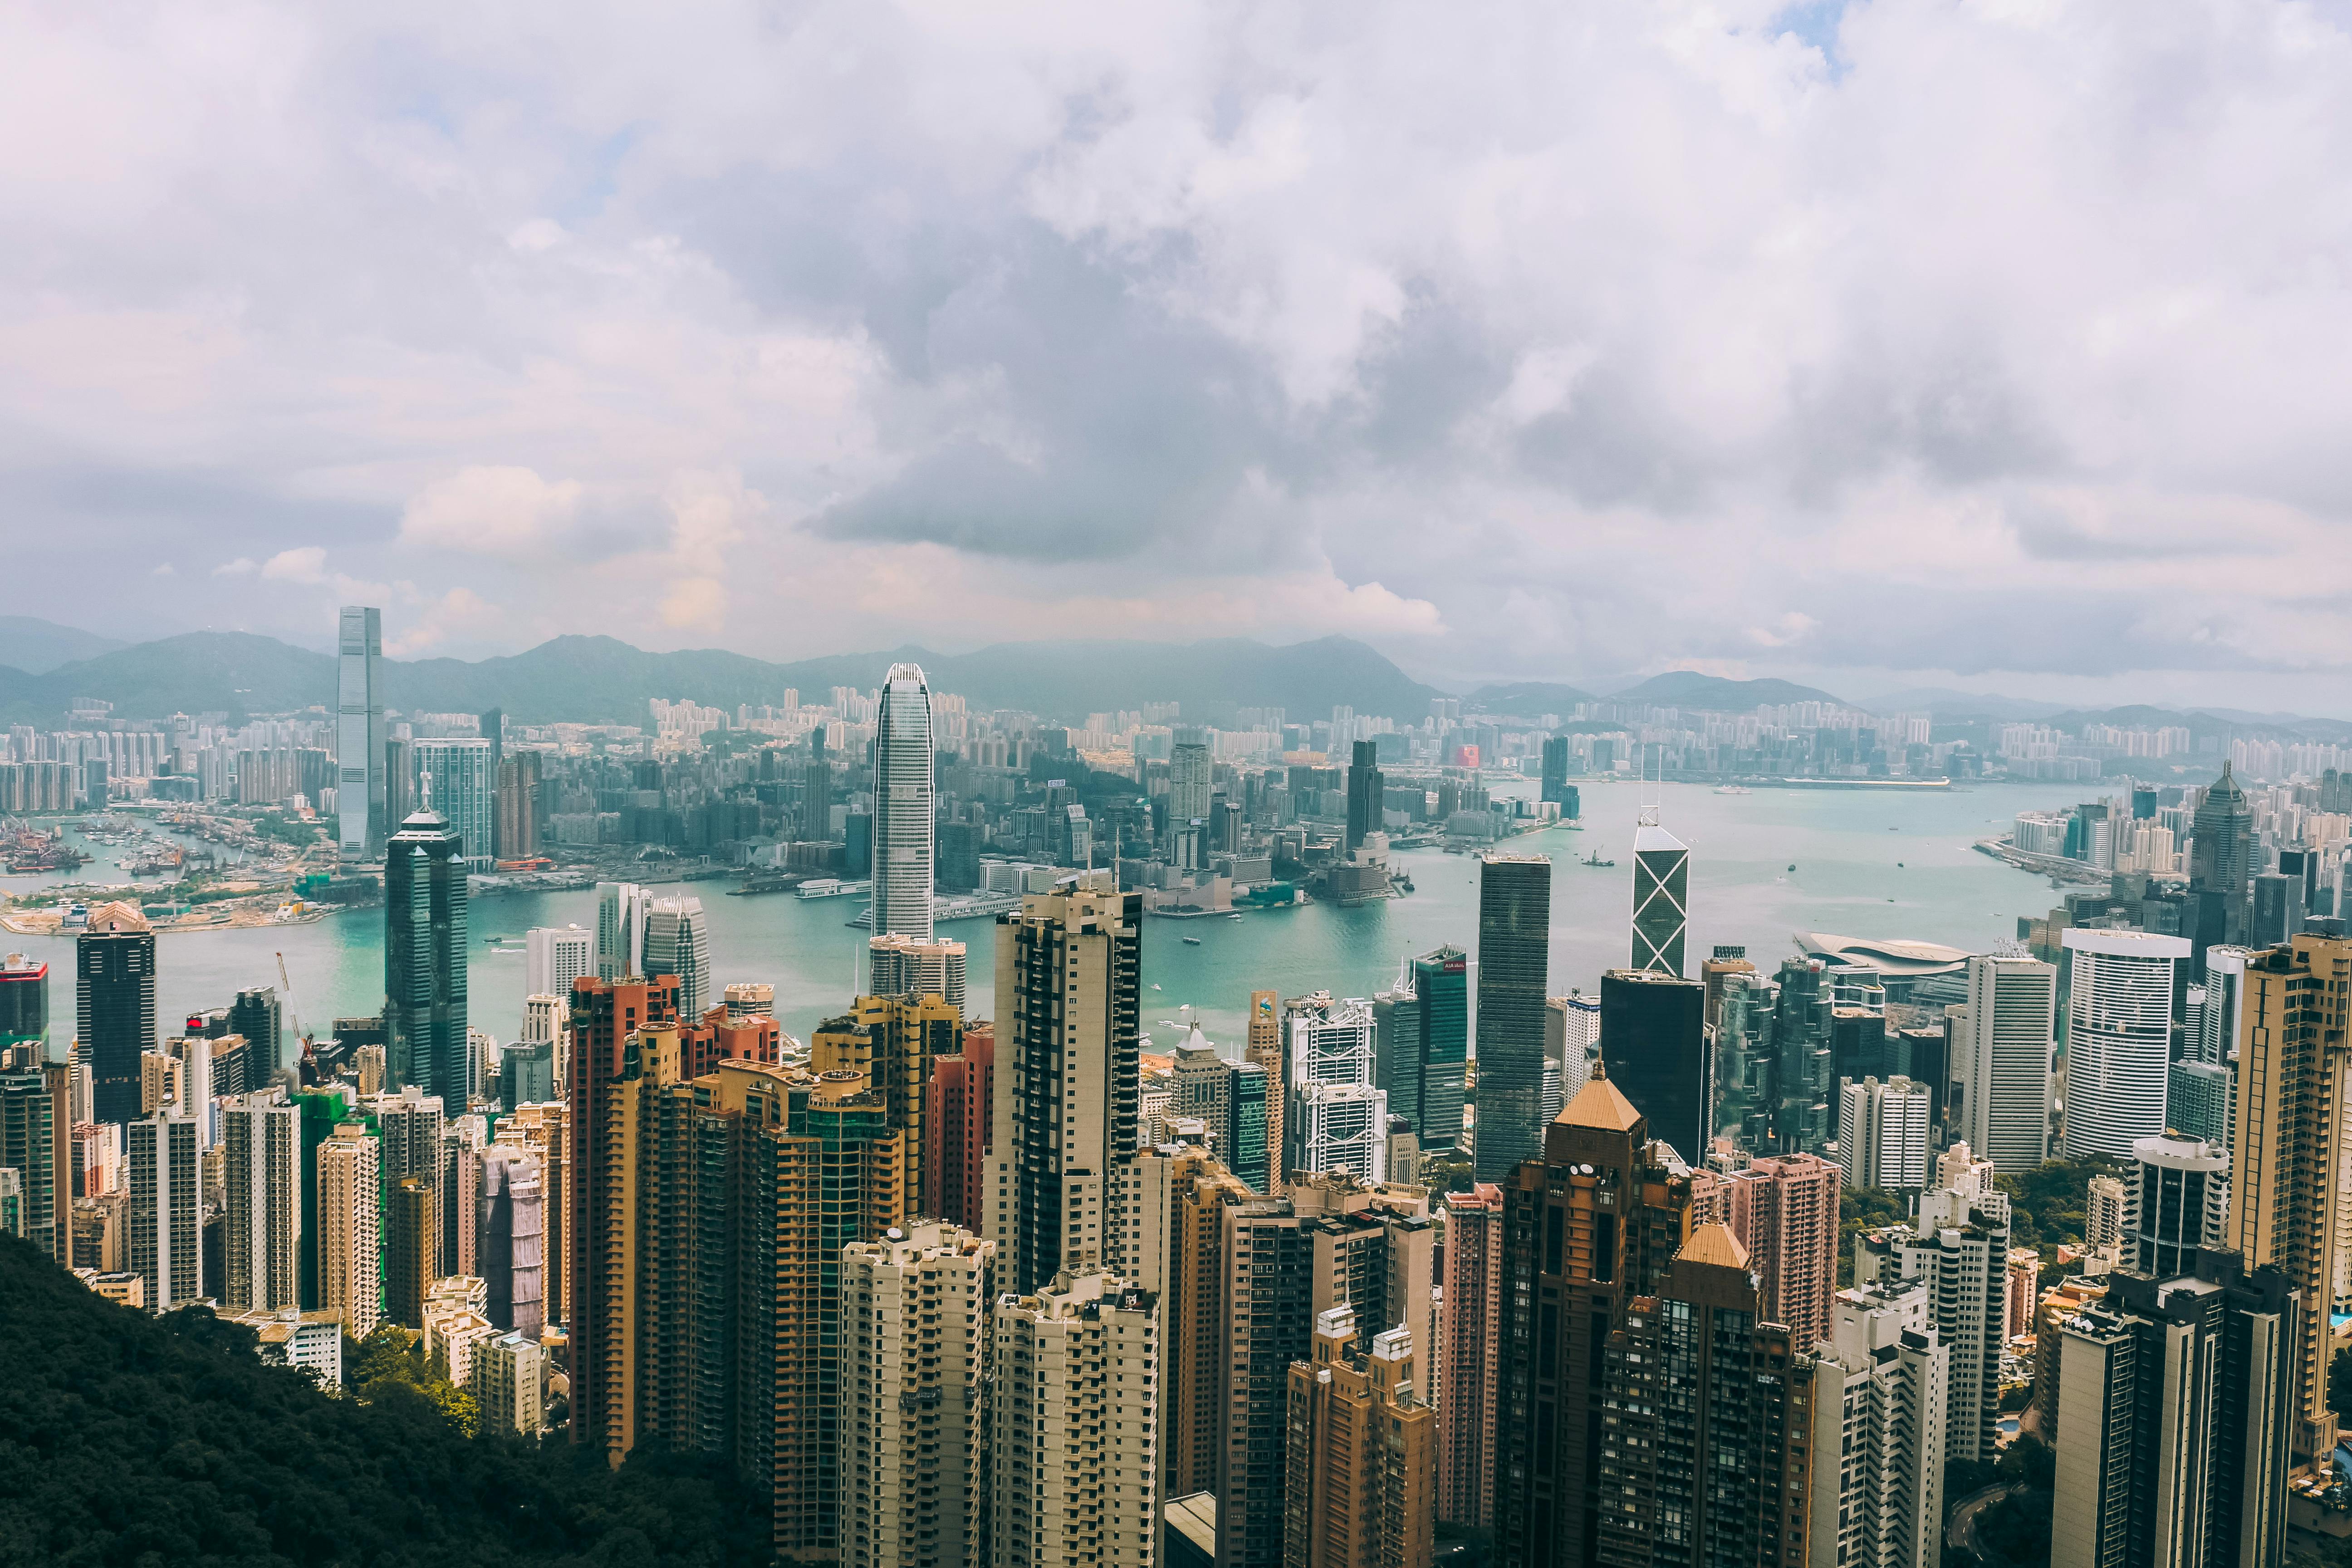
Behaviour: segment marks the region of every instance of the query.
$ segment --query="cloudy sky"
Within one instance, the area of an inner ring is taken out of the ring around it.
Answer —
[[[1360,636],[1426,679],[1607,680],[1678,666],[1813,679],[1856,697],[1908,685],[2345,710],[2352,630],[2352,5],[2221,0],[1391,4],[532,5],[272,7],[18,4],[0,19],[0,523],[16,592],[5,606],[121,634],[236,626],[323,646],[339,600],[381,602],[399,652],[504,652],[568,630],[773,656],[1054,637]]]

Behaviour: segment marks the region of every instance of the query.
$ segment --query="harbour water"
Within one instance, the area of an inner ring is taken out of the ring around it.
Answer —
[[[1761,968],[1778,964],[1798,931],[1932,941],[1980,951],[2014,935],[2017,916],[2044,912],[2058,898],[2046,880],[1974,851],[1973,841],[2002,830],[2018,811],[2071,806],[2070,787],[2041,783],[1938,792],[1772,790],[1726,797],[1702,785],[1664,785],[1661,820],[1691,848],[1690,972],[1716,943],[1742,943]],[[1402,957],[1450,942],[1475,954],[1478,858],[1426,848],[1396,857],[1417,888],[1413,894],[1345,910],[1330,904],[1246,912],[1242,919],[1147,920],[1144,933],[1145,1030],[1157,1033],[1189,1003],[1218,1045],[1235,1055],[1251,990],[1363,995],[1390,984]],[[374,1014],[383,999],[381,911],[369,909],[305,925],[167,934],[159,940],[159,1021],[167,1034],[192,1009],[226,1005],[237,988],[277,984],[277,954],[283,953],[300,1020],[323,1036],[332,1016]],[[656,891],[698,896],[709,916],[714,987],[743,979],[773,984],[780,1022],[800,1038],[854,994],[866,933],[845,923],[863,908],[857,900],[727,896],[725,881],[660,886]],[[1635,784],[1582,785],[1584,830],[1552,829],[1507,841],[1508,850],[1553,857],[1550,989],[1596,988],[1601,970],[1627,962]],[[595,924],[593,891],[486,895],[471,903],[470,1021],[505,1041],[519,1030],[526,985],[520,934],[534,925]],[[72,938],[0,937],[0,945],[49,961],[55,1037],[69,1036],[74,1011]],[[970,943],[971,1016],[991,1014],[995,942],[990,920],[947,923],[941,934]],[[118,878],[107,855],[74,876],[90,880]],[[47,878],[0,878],[0,889],[20,891]],[[1577,863],[1594,851],[1617,866],[1596,869]],[[510,950],[496,951],[491,937],[514,938]]]

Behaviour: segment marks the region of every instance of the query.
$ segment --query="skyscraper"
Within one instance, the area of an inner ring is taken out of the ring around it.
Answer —
[[[1486,1531],[1493,1523],[1497,1452],[1497,1373],[1500,1361],[1502,1194],[1493,1184],[1476,1184],[1471,1192],[1446,1194],[1447,1223],[1444,1283],[1437,1335],[1438,1479],[1437,1518],[1444,1521]]]
[[[207,1295],[203,1263],[200,1163],[195,1126],[173,1110],[130,1122],[124,1132],[129,1190],[126,1269],[142,1276],[147,1309],[161,1314],[192,1303]]]
[[[1757,1159],[1726,1179],[1727,1223],[1748,1254],[1750,1269],[1759,1276],[1767,1320],[1788,1326],[1799,1344],[1815,1344],[1830,1334],[1832,1299],[1838,1275],[1840,1168],[1814,1154],[1795,1153]]]
[[[381,611],[373,607],[344,606],[340,615],[336,746],[337,753],[337,822],[340,850],[345,859],[370,859],[382,849],[389,825],[384,773],[386,742],[381,679]]]
[[[1562,805],[1561,816],[1567,819],[1578,815],[1568,807],[1572,796],[1567,783],[1571,753],[1570,737],[1554,734],[1544,739],[1540,755],[1540,801]]]
[[[2009,1198],[2003,1194],[1936,1188],[1921,1195],[1913,1228],[1890,1237],[1865,1234],[1856,1245],[1854,1283],[1891,1289],[1896,1280],[1919,1281],[1927,1288],[1937,1338],[1950,1348],[1946,1437],[1948,1458],[1989,1463],[1997,1451],[2000,1353],[2007,1340],[2006,1292],[2011,1236]]]
[[[522,1147],[498,1143],[481,1152],[477,1224],[478,1271],[488,1286],[486,1315],[497,1328],[522,1331],[536,1341],[545,1324],[545,1176],[537,1154]]]
[[[0,960],[0,1051],[15,1045],[30,1043],[36,1046],[35,1057],[46,1059],[48,1030],[48,964],[12,952]]]
[[[490,742],[477,738],[438,738],[413,741],[410,751],[415,777],[414,799],[418,803],[418,814],[437,816],[454,838],[467,870],[487,872],[494,869],[493,840],[496,828]],[[401,824],[405,833],[414,816]]]
[[[1811,1477],[1811,1531],[1816,1562],[1928,1565],[1940,1561],[1950,1350],[1938,1337],[1927,1291],[1917,1283],[1895,1282],[1883,1288],[1839,1292],[1832,1321],[1820,1334],[1811,1389],[1811,1443],[1818,1458]]]
[[[425,1293],[440,1277],[439,1206],[436,1188],[420,1176],[409,1175],[388,1180],[383,1195],[383,1289],[384,1316],[392,1321],[411,1328],[423,1328]]]
[[[499,854],[503,858],[513,859],[535,857],[540,853],[541,833],[540,795],[542,782],[541,752],[534,751],[508,755],[500,762],[495,795]]]
[[[2192,953],[2188,939],[2143,931],[2074,928],[2063,935],[2072,963],[2065,1058],[2064,1149],[2069,1159],[2127,1159],[2137,1140],[2164,1133],[2176,963]]]
[[[2352,1154],[2346,1088],[2352,1067],[2352,942],[2301,932],[2287,945],[2250,956],[2244,969],[2227,1241],[2251,1268],[2275,1268],[2307,1303],[2334,1303],[2344,1267],[2343,1237],[2352,1226],[2352,1200],[2340,1176]],[[2298,1340],[2294,1451],[2298,1458],[2324,1464],[2337,1446],[2338,1421],[2327,1399],[2328,1335],[2308,1331]]]
[[[595,952],[595,933],[577,925],[558,928],[532,928],[526,934],[526,994],[568,997],[575,980],[583,976],[598,977]]]
[[[596,888],[598,898],[598,926],[596,933],[596,977],[608,983],[644,976],[644,949],[652,897],[637,885],[625,882],[599,882]]]
[[[1371,1007],[1360,998],[1336,1001],[1322,994],[1290,1004],[1291,1049],[1286,1077],[1291,1086],[1286,1114],[1286,1166],[1294,1183],[1310,1174],[1345,1171],[1368,1183],[1386,1180],[1387,1099],[1375,1086]]]
[[[898,934],[928,941],[933,934],[935,800],[931,697],[919,666],[905,663],[891,666],[881,690],[875,742],[875,795],[872,930],[876,935]]]
[[[1374,996],[1376,1085],[1387,1094],[1389,1113],[1406,1118],[1415,1130],[1423,1151],[1444,1151],[1460,1143],[1463,1132],[1469,1025],[1467,955],[1449,945],[1411,961],[1399,989]]]
[[[1598,1382],[1605,1416],[1591,1421],[1599,1507],[1592,1534],[1597,1561],[1609,1563],[1654,1563],[1654,1546],[1672,1541],[1696,1563],[1776,1563],[1792,1559],[1787,1542],[1802,1536],[1812,1513],[1806,1494],[1811,1360],[1795,1350],[1787,1328],[1766,1321],[1744,1249],[1725,1226],[1702,1223],[1676,1249],[1654,1294],[1630,1300],[1602,1349]]]
[[[920,938],[897,934],[874,935],[868,942],[872,994],[880,996],[935,994],[942,996],[961,1013],[966,1003],[967,957],[965,943],[942,938]]]
[[[405,820],[388,843],[385,873],[385,993],[386,1071],[392,1085],[419,1085],[457,1116],[468,1103],[467,1035],[468,934],[467,870],[458,837],[441,815],[421,810]]]
[[[2021,1174],[2042,1163],[2048,1150],[2057,974],[2054,967],[2022,956],[1979,955],[1968,960],[1969,994],[1966,1021],[1953,1049],[1957,1132],[1969,1146],[2003,1173]]]
[[[2227,1149],[2193,1139],[2165,1136],[2142,1139],[2134,1143],[2133,1194],[2126,1214],[2125,1241],[2129,1266],[2137,1272],[2160,1279],[2194,1273],[2200,1248],[2228,1249],[2229,1160]]]
[[[1501,1186],[1504,1206],[1496,1458],[1496,1547],[1501,1562],[1534,1565],[1591,1561],[1599,1540],[1602,1373],[1608,1343],[1633,1299],[1658,1292],[1671,1258],[1692,1232],[1695,1176],[1685,1168],[1667,1163],[1640,1112],[1603,1071],[1546,1129],[1543,1156],[1515,1168]]]
[[[1481,858],[1476,1025],[1477,1092],[1475,1172],[1480,1181],[1497,1181],[1540,1151],[1551,861],[1544,856],[1491,853]]]
[[[1268,1194],[1278,1194],[1285,1189],[1286,1172],[1284,1163],[1287,1054],[1277,992],[1260,990],[1250,994],[1245,1058],[1262,1068],[1267,1079],[1267,1142],[1270,1168]]]
[[[2269,1268],[2244,1273],[2234,1253],[2204,1252],[2189,1274],[2161,1280],[2127,1270],[2110,1275],[2105,1299],[2085,1304],[2061,1323],[2051,1561],[2052,1568],[2121,1568],[2140,1563],[2273,1565],[2284,1560],[2291,1432],[2297,1394],[2294,1348],[2299,1338],[2320,1338],[2302,1324],[2307,1310],[2289,1282]]]
[[[1630,967],[1638,971],[1654,971],[1679,977],[1684,974],[1687,925],[1689,853],[1685,846],[1657,824],[1655,808],[1645,808],[1634,837]]]
[[[1874,1077],[1842,1079],[1839,1159],[1847,1186],[1903,1192],[1924,1188],[1928,1173],[1929,1094],[1927,1086],[1898,1075],[1883,1082]]]
[[[383,1189],[378,1141],[362,1121],[341,1121],[318,1151],[319,1206],[321,1229],[321,1307],[341,1315],[346,1333],[362,1340],[380,1324],[383,1300]]]
[[[992,1444],[990,1533],[992,1568],[1024,1568],[1040,1563],[1083,1563],[1105,1568],[1147,1568],[1160,1560],[1161,1533],[1156,1401],[1160,1367],[1159,1312],[1152,1292],[1098,1272],[1060,1275],[1037,1290],[1002,1296],[990,1314],[996,1376],[990,1415]]]
[[[286,1060],[283,1025],[284,1006],[274,987],[264,986],[237,991],[229,1009],[229,1032],[242,1037],[247,1041],[245,1089],[249,1090],[266,1088]]]
[[[925,1148],[926,1167],[923,1186],[929,1208],[954,1225],[977,1234],[982,1222],[984,1184],[983,1158],[991,1133],[994,1056],[993,1028],[983,1024],[964,1027],[961,1053],[934,1060],[929,1095],[930,1134]]]
[[[70,1263],[73,1200],[76,1195],[73,1138],[65,1095],[65,1064],[47,1064],[38,1068],[0,1072],[0,1168],[12,1168],[21,1174],[23,1235],[60,1262]]]
[[[1661,971],[1613,970],[1603,973],[1601,994],[1601,1051],[1617,1090],[1642,1109],[1651,1135],[1671,1145],[1679,1156],[1695,1167],[1704,1163],[1712,1136],[1715,1083],[1713,1043],[1703,1024],[1704,994],[1700,983]]]
[[[142,912],[133,904],[115,902],[90,910],[86,928],[77,940],[78,1006],[77,1036],[91,1074],[92,1120],[126,1124],[141,1117],[142,1056],[156,1047],[155,938]]]
[[[1051,893],[1027,895],[1018,914],[999,916],[996,955],[997,1063],[986,1202],[989,1239],[996,1242],[1006,1289],[1032,1295],[1074,1261],[1100,1254],[1100,1190],[1114,1160],[1139,1148],[1139,1019],[1141,949],[1141,894],[1118,892],[1114,873],[1097,872],[1064,879]]]
[[[1383,826],[1383,778],[1378,764],[1378,746],[1374,741],[1354,741],[1347,784],[1347,820],[1344,850],[1351,853],[1361,847],[1368,833],[1381,832]]]
[[[1213,771],[1205,731],[1197,726],[1182,726],[1175,730],[1171,751],[1167,803],[1168,822],[1171,833],[1181,833],[1194,822],[1205,823],[1210,814]]]
[[[477,715],[478,731],[488,747],[487,773],[489,795],[489,817],[479,847],[494,859],[514,854],[502,840],[499,830],[504,804],[499,795],[505,759],[504,742],[505,721],[502,710],[492,708]]]
[[[299,1113],[278,1089],[270,1089],[236,1097],[222,1107],[224,1213],[222,1301],[228,1309],[270,1311],[301,1308],[300,1273],[303,1173]]]
[[[2189,888],[2196,919],[2190,955],[2192,978],[2202,978],[2205,951],[2217,944],[2241,944],[2248,942],[2249,892],[2260,851],[2250,802],[2232,775],[2231,763],[2225,761],[2220,779],[2207,789],[2192,817]]]
[[[1287,1374],[1286,1563],[1328,1568],[1427,1568],[1433,1558],[1437,1500],[1437,1448],[1434,1409],[1414,1393],[1414,1348],[1410,1332],[1401,1328],[1372,1334],[1364,1345],[1354,1310],[1340,1304],[1318,1315],[1309,1362],[1293,1362]]]
[[[674,976],[678,984],[677,1011],[681,1019],[698,1019],[710,1003],[712,990],[708,916],[698,897],[655,898],[646,922],[643,961],[649,973]]]
[[[993,1247],[960,1228],[934,1223],[845,1247],[842,1280],[844,1364],[841,1449],[843,1455],[842,1560],[853,1568],[940,1568],[979,1563],[985,1536],[987,1394],[992,1382]]]

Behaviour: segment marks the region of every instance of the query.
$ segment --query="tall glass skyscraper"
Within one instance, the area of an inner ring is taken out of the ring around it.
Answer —
[[[871,930],[876,935],[897,934],[928,941],[933,934],[935,800],[933,732],[930,696],[920,667],[900,663],[889,668],[881,694],[876,739]]]
[[[386,833],[385,737],[381,678],[381,610],[370,607],[344,606],[340,613],[337,739],[337,818],[340,852],[347,858],[371,858],[382,849]]]
[[[424,808],[442,817],[462,843],[461,853],[469,869],[488,872],[495,864],[495,769],[493,746],[486,739],[440,738],[415,741],[411,748],[415,775],[414,799]]]
[[[678,981],[677,1010],[682,1020],[698,1021],[711,996],[709,921],[700,900],[694,896],[654,899],[646,924],[643,959],[647,975],[674,975]]]
[[[2192,937],[2191,979],[2203,978],[2205,951],[2217,944],[2240,944],[2247,940],[2249,918],[2248,896],[2260,850],[2255,836],[2251,805],[2226,761],[2219,780],[2206,791],[2193,816],[2190,854],[2190,893],[2196,923]]]
[[[1478,1077],[1475,1166],[1477,1181],[1498,1182],[1527,1160],[1540,1157],[1551,862],[1547,856],[1491,853],[1481,860],[1476,1026]]]
[[[417,1086],[459,1115],[467,1102],[467,875],[459,836],[438,813],[421,810],[409,817],[388,843],[385,874],[385,993],[386,1071],[390,1087]]]
[[[1401,988],[1374,997],[1376,1084],[1389,1096],[1389,1111],[1410,1120],[1423,1152],[1442,1152],[1458,1144],[1463,1131],[1468,1036],[1468,959],[1460,949],[1446,945],[1412,961]]]
[[[91,910],[86,929],[77,940],[77,1036],[92,1076],[93,1120],[128,1125],[142,1114],[142,1055],[156,1048],[155,937],[137,905],[117,902]]]

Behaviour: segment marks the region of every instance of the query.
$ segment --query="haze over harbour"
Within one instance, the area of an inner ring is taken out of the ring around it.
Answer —
[[[2066,784],[2034,783],[1923,792],[1767,789],[1728,797],[1699,785],[1664,785],[1663,820],[1691,847],[1694,885],[1690,942],[1694,963],[1717,943],[1745,944],[1762,968],[1778,963],[1797,931],[1931,941],[1982,952],[2014,935],[2017,916],[2043,912],[2057,898],[2045,879],[1974,851],[1973,841],[2002,832],[2018,811],[2064,808],[2074,798]],[[1243,919],[1151,920],[1145,926],[1146,1031],[1190,1003],[1220,1048],[1234,1053],[1250,990],[1365,995],[1390,984],[1401,958],[1447,942],[1475,950],[1477,858],[1426,848],[1396,855],[1416,892],[1350,909],[1328,903],[1248,912]],[[332,1017],[373,1016],[383,1005],[382,912],[369,906],[308,925],[165,935],[159,947],[158,1005],[163,1020],[226,1003],[237,988],[276,984],[275,953],[283,952],[302,1022],[323,1037]],[[866,931],[850,926],[860,900],[728,896],[728,880],[656,885],[659,893],[699,896],[709,915],[715,980],[773,983],[779,1020],[799,1038],[856,992]],[[1552,828],[1505,841],[1505,848],[1554,858],[1550,989],[1594,991],[1603,968],[1623,963],[1635,784],[1586,784],[1583,831]],[[516,937],[534,925],[595,924],[593,891],[484,895],[470,905],[469,1023],[507,1041],[519,1030],[525,986],[522,954],[492,951],[488,936]],[[943,925],[941,934],[969,945],[971,1016],[992,1016],[994,954],[992,923],[974,919]],[[70,938],[15,937],[6,943],[71,973]],[[1496,795],[1531,794],[1533,781],[1498,779]],[[0,889],[20,893],[47,879],[5,878]],[[1604,870],[1576,863],[1594,852],[1619,864]]]

